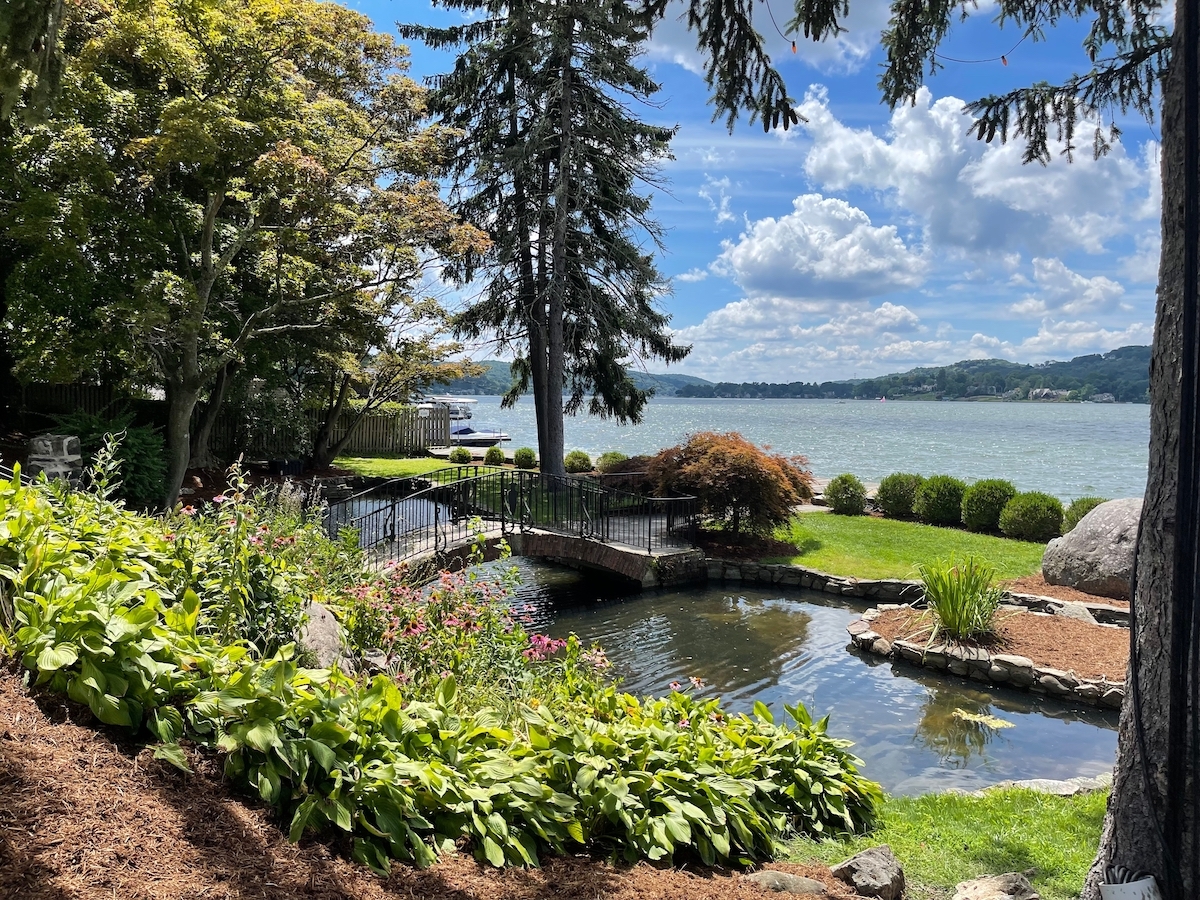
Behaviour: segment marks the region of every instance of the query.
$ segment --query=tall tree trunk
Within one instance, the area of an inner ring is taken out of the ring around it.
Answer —
[[[190,459],[190,422],[199,396],[199,386],[195,381],[181,378],[168,379],[167,390],[168,415],[166,435],[166,448],[168,459],[168,469],[166,489],[163,504],[164,509],[171,510],[177,501]]]
[[[572,69],[574,20],[568,15],[560,25],[566,32],[563,38],[559,111],[559,146],[555,191],[555,212],[550,293],[547,313],[546,424],[546,444],[539,451],[541,472],[565,476],[564,457],[564,418],[562,393],[565,372],[564,324],[566,295],[568,287],[567,254],[568,227],[571,213]]]
[[[325,415],[314,437],[310,469],[317,470],[327,468],[345,445],[362,416],[358,417],[341,439],[335,442],[332,436],[343,411],[348,398],[352,379],[349,374],[343,374],[339,385],[335,374],[331,379],[331,387],[329,401]]]
[[[196,431],[192,436],[190,468],[213,468],[220,464],[211,450],[211,436],[222,407],[224,399],[237,364],[231,361],[227,363],[219,370]]]
[[[1195,852],[1191,839],[1196,826],[1188,812],[1200,773],[1188,772],[1183,783],[1167,784],[1169,701],[1171,690],[1170,653],[1172,641],[1174,542],[1180,428],[1184,230],[1184,88],[1180,52],[1175,53],[1163,87],[1162,147],[1161,154],[1163,194],[1162,237],[1157,313],[1150,378],[1151,418],[1148,481],[1142,515],[1134,605],[1136,632],[1119,729],[1118,760],[1099,852],[1085,883],[1082,900],[1098,900],[1105,867],[1112,864],[1155,874],[1162,888],[1168,888],[1162,837],[1172,830],[1183,830],[1181,863],[1183,897],[1200,897],[1200,886],[1190,881]],[[1176,42],[1185,32],[1184,17],[1199,13],[1195,2],[1176,3]],[[1167,821],[1170,794],[1184,798],[1180,820]],[[1136,676],[1144,748],[1140,738],[1133,689]],[[1193,720],[1200,711],[1191,709],[1188,717]]]

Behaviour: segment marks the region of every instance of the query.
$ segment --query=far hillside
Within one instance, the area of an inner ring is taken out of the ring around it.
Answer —
[[[1148,402],[1150,346],[1126,346],[1106,353],[1078,357],[1066,362],[1053,361],[1032,365],[996,359],[966,360],[945,367],[924,367],[871,379],[816,383],[711,383],[685,385],[678,390],[677,396],[704,398],[758,398],[921,399],[1090,400],[1096,402]]]

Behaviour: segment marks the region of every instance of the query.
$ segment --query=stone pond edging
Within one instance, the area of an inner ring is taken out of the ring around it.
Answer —
[[[706,558],[707,576],[710,581],[737,581],[805,588],[842,596],[849,596],[881,603],[910,603],[921,598],[921,582],[914,580],[888,579],[864,579],[827,573],[791,564],[770,564]],[[1022,606],[1032,611],[1059,614],[1068,603],[1052,598],[1005,591],[1003,597],[1005,603]],[[1073,605],[1084,607],[1098,623],[1128,627],[1129,610],[1103,603],[1085,602]]]
[[[1082,678],[1071,672],[1037,665],[1029,658],[1008,654],[994,654],[984,649],[941,644],[929,647],[901,639],[890,641],[871,629],[871,622],[887,609],[901,608],[899,604],[883,604],[864,613],[862,618],[854,621],[847,628],[854,647],[881,657],[899,659],[919,667],[941,671],[983,682],[1005,685],[1063,699],[1071,699],[1095,706],[1119,709],[1124,699],[1125,684],[1103,678]]]

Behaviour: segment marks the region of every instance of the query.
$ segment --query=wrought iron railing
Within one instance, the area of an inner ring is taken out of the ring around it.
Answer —
[[[698,506],[695,497],[660,498],[606,488],[589,479],[557,476],[531,471],[499,469],[486,474],[451,479],[436,472],[423,477],[436,483],[407,495],[391,482],[328,505],[325,522],[331,537],[350,527],[357,530],[360,548],[374,550],[383,561],[398,561],[450,549],[470,541],[479,520],[485,532],[509,533],[533,528],[630,547],[647,552],[695,546]]]

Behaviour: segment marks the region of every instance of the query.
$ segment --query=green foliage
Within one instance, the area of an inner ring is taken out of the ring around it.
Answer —
[[[537,457],[536,452],[533,448],[525,447],[517,449],[514,453],[513,460],[516,467],[520,469],[533,469],[537,467]]]
[[[385,873],[392,858],[429,866],[440,851],[462,842],[491,865],[533,865],[543,855],[600,846],[627,858],[663,859],[685,852],[713,864],[770,856],[787,833],[826,834],[869,827],[881,798],[878,786],[858,775],[856,759],[800,706],[788,709],[793,725],[776,725],[761,703],[753,716],[727,714],[718,702],[676,693],[661,699],[634,698],[605,681],[603,654],[523,631],[513,619],[505,582],[447,573],[426,597],[392,572],[348,588],[341,597],[367,611],[353,633],[385,647],[396,672],[363,683],[334,670],[308,670],[296,664],[289,644],[266,656],[240,637],[226,644],[229,582],[253,568],[235,544],[249,543],[275,571],[278,553],[294,565],[311,565],[308,555],[266,539],[270,526],[241,496],[219,503],[207,521],[183,512],[166,522],[140,517],[98,496],[13,480],[0,485],[0,582],[13,605],[3,633],[10,649],[41,683],[90,706],[101,721],[154,735],[158,757],[184,765],[180,738],[223,753],[229,781],[276,808],[296,840],[312,829],[347,832],[356,859]]]
[[[802,456],[787,458],[765,452],[737,433],[702,432],[690,436],[686,444],[662,450],[649,463],[647,476],[661,495],[693,495],[699,499],[703,513],[719,526],[736,534],[744,530],[753,533],[767,533],[788,520],[792,509],[802,499],[811,497],[812,475],[805,467],[808,461]]]
[[[897,472],[883,478],[876,493],[876,499],[885,515],[892,518],[907,519],[912,517],[914,504],[917,492],[924,482],[924,477],[918,474]]]
[[[925,480],[916,491],[913,506],[913,513],[924,523],[938,525],[958,525],[961,521],[962,498],[967,486],[962,480],[946,475],[934,475]]]
[[[767,562],[787,562],[834,574],[873,579],[910,579],[915,566],[952,555],[979,557],[994,565],[1001,578],[1015,578],[1039,572],[1045,544],[1023,542],[1006,538],[877,517],[846,517],[820,513],[807,513],[796,516],[774,534],[777,538],[794,544],[798,551],[792,556],[768,558]]]
[[[106,437],[112,436],[117,442],[115,480],[120,482],[115,494],[136,509],[152,509],[158,507],[164,494],[166,469],[163,439],[157,428],[133,425],[133,414],[128,412],[106,417],[80,411],[70,415],[59,417],[56,424],[62,433],[78,435],[85,465],[91,465],[104,444]]]
[[[862,482],[852,474],[846,473],[834,477],[826,487],[823,495],[830,509],[834,513],[844,515],[860,515],[864,513],[866,500],[866,490]]]
[[[952,792],[929,794],[918,797],[889,797],[884,804],[877,829],[865,835],[823,840],[799,839],[789,844],[789,858],[801,862],[817,861],[831,865],[872,846],[887,843],[904,865],[907,895],[916,900],[933,900],[952,896],[958,883],[978,877],[979,873],[1033,870],[1029,880],[1045,900],[1077,900],[1096,853],[1109,794],[1104,790],[1065,798],[1025,789],[990,789],[981,795]],[[1043,836],[1055,835],[1051,842]]]
[[[967,488],[963,495],[961,506],[961,521],[969,530],[979,532],[994,532],[998,530],[1001,512],[1007,504],[1017,493],[1016,488],[1008,480],[994,479],[986,479],[974,483]]]
[[[1003,592],[994,585],[995,569],[971,556],[961,563],[951,558],[917,566],[923,584],[924,598],[929,607],[933,625],[929,641],[932,645],[943,632],[954,639],[974,638],[990,634]]]
[[[469,449],[461,447],[454,447],[450,452],[448,458],[449,462],[456,464],[469,464],[472,460],[472,455]]]
[[[488,466],[503,466],[505,463],[505,455],[502,449],[498,445],[487,448],[484,457],[484,464]]]
[[[591,459],[586,452],[579,450],[575,450],[569,452],[564,459],[564,465],[566,473],[575,474],[580,474],[593,471],[593,464]]]
[[[1041,492],[1025,492],[1017,495],[1004,507],[999,522],[1001,532],[1007,536],[1017,539],[1044,543],[1061,534],[1063,515],[1062,503],[1056,498]]]
[[[1063,517],[1061,529],[1063,534],[1070,532],[1079,522],[1086,515],[1102,503],[1107,502],[1107,498],[1093,497],[1081,497],[1072,501],[1066,509]]]
[[[618,466],[630,458],[627,455],[618,451],[606,451],[599,456],[596,462],[596,467],[599,472],[606,474],[615,471]]]

